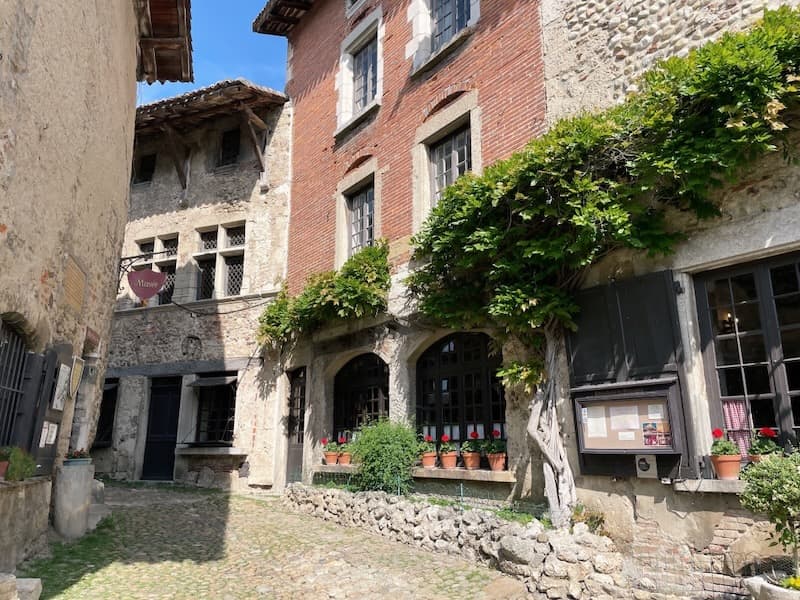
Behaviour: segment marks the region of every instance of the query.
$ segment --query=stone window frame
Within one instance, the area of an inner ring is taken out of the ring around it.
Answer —
[[[349,172],[338,183],[334,199],[336,210],[335,268],[340,268],[351,254],[351,244],[350,199],[356,193],[363,189],[371,183],[373,188],[373,241],[381,238],[381,214],[382,174],[378,167],[377,158],[372,157]]]
[[[348,19],[354,15],[359,9],[365,5],[367,0],[344,0],[345,10],[345,18]]]
[[[337,94],[336,114],[337,118],[337,128],[333,136],[339,136],[348,131],[379,109],[382,99],[384,74],[383,43],[385,35],[385,25],[383,21],[382,8],[379,6],[363,18],[341,43],[339,65],[335,80],[335,87]],[[377,45],[376,83],[374,96],[357,114],[355,108],[354,89],[355,85],[354,60],[355,54],[371,42],[374,37]]]
[[[448,55],[469,37],[475,29],[480,19],[480,0],[469,0],[470,16],[465,26],[456,32],[444,43],[434,51],[433,46],[433,31],[434,27],[432,3],[437,0],[410,0],[407,12],[407,21],[412,25],[412,36],[405,48],[405,59],[412,59],[412,73],[423,71],[433,66]]]
[[[413,233],[418,233],[433,206],[433,181],[430,148],[444,138],[465,126],[469,126],[470,134],[472,173],[480,174],[483,169],[481,143],[481,110],[478,104],[478,92],[474,90],[461,94],[454,100],[434,113],[416,130],[412,150],[412,175]]]
[[[240,220],[207,227],[196,228],[196,250],[192,255],[192,260],[197,271],[196,284],[193,300],[202,301],[241,296],[246,294],[246,286],[245,267],[246,263],[245,250],[247,239],[247,226],[246,221]],[[242,280],[238,293],[230,294],[228,258],[242,258]],[[200,268],[200,263],[211,263],[215,265],[213,289],[210,297],[200,298],[202,274]],[[243,228],[245,229],[243,244],[233,246],[229,245],[229,230]],[[207,249],[203,249],[202,234],[216,232],[216,247]]]

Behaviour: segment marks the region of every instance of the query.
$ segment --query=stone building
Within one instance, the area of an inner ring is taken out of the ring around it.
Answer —
[[[131,291],[127,278],[123,276],[111,333],[111,347],[102,408],[93,454],[98,472],[131,479],[173,479],[225,487],[247,484],[271,486],[277,419],[271,364],[260,355],[255,339],[257,319],[264,306],[280,289],[284,278],[288,214],[291,108],[285,95],[242,80],[231,80],[137,108],[131,198],[123,245],[122,272],[155,271],[167,276],[161,293],[143,303]]]
[[[702,2],[609,2],[481,0],[332,0],[302,3],[270,0],[253,23],[255,31],[288,37],[287,91],[294,104],[288,287],[297,292],[309,274],[340,266],[353,251],[381,237],[388,239],[393,276],[388,313],[380,318],[328,327],[299,342],[281,361],[290,384],[289,413],[304,412],[304,431],[284,441],[288,480],[334,469],[321,465],[320,437],[347,435],[365,419],[381,416],[415,421],[419,431],[462,441],[474,430],[482,437],[495,428],[509,441],[508,472],[417,472],[420,487],[445,476],[475,495],[542,500],[541,459],[526,440],[527,398],[514,390],[504,390],[493,374],[501,358],[490,353],[491,332],[437,330],[420,324],[402,286],[409,267],[409,243],[442,188],[466,170],[477,171],[517,150],[561,116],[609,105],[634,89],[636,76],[656,59],[682,53],[729,30],[742,29],[760,17],[764,3]],[[581,329],[571,338],[559,380],[564,393],[560,413],[581,502],[606,514],[606,528],[639,560],[631,560],[630,574],[657,577],[660,592],[705,597],[743,596],[738,577],[744,564],[768,553],[765,529],[739,507],[735,493],[741,486],[713,479],[708,460],[712,426],[729,430],[745,452],[752,427],[771,426],[790,442],[800,426],[794,336],[798,290],[797,169],[772,156],[756,166],[744,184],[720,192],[723,217],[696,227],[670,258],[653,261],[618,252],[590,271],[582,297]],[[615,445],[598,444],[585,432],[592,405],[625,430]],[[641,418],[656,422],[655,435],[639,430]],[[750,355],[723,353],[715,348],[741,348],[745,342]],[[747,317],[751,330],[740,336],[737,322]],[[627,424],[634,408],[637,428]],[[711,293],[726,288],[726,300]]]
[[[137,81],[190,81],[192,77],[189,0],[137,0],[130,2],[77,3],[66,0],[11,0],[0,5],[0,210],[0,446],[15,445],[31,450],[37,459],[39,475],[48,475],[70,446],[75,449],[89,445],[99,399],[96,384],[104,369],[128,197]],[[6,484],[0,490],[0,571],[11,570],[46,530],[51,482],[44,477],[21,488]]]

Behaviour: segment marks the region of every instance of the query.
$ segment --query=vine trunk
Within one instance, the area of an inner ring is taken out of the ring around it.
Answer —
[[[543,459],[542,463],[545,486],[545,493],[549,506],[552,523],[557,528],[568,526],[577,499],[574,478],[569,462],[559,423],[557,411],[560,391],[560,358],[565,349],[563,329],[556,324],[550,324],[544,328],[545,338],[545,377],[532,396],[527,432],[542,454]]]

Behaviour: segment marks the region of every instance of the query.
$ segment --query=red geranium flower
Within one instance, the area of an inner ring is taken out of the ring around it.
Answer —
[[[441,441],[445,443],[449,442],[450,440],[450,436],[446,434],[443,434],[441,437]]]
[[[346,437],[343,436],[338,438],[338,443],[341,444],[346,444],[347,442],[347,441]]]
[[[323,438],[320,440],[322,445],[327,445],[329,440],[327,439],[329,438]]]
[[[479,435],[477,431],[473,430],[470,434],[470,437],[473,439],[478,439]]]
[[[427,442],[432,442],[433,440],[432,436],[430,435],[425,435],[424,439],[426,443]]]
[[[724,435],[724,434],[723,430],[719,428],[716,428],[712,430],[712,436],[716,439],[721,439]]]
[[[492,436],[495,438],[500,438],[501,436],[501,431],[496,429],[492,431]]]
[[[772,428],[768,427],[763,427],[759,429],[759,433],[763,436],[769,438],[773,438],[777,437],[777,434]]]

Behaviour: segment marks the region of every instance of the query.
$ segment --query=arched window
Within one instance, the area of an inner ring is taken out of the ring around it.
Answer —
[[[487,438],[493,430],[499,430],[504,439],[506,434],[505,419],[505,401],[503,387],[496,374],[501,362],[501,356],[489,354],[489,336],[481,333],[456,333],[433,344],[420,358],[417,364],[418,391],[416,409],[417,424],[423,434],[429,434],[438,440],[442,434],[447,434],[456,442],[466,440],[471,431],[477,431],[481,439]]]
[[[337,373],[334,383],[334,434],[337,439],[342,436],[350,438],[353,430],[366,423],[384,417],[388,417],[389,400],[388,389],[389,383],[388,366],[376,354],[363,354],[351,360]]]

